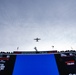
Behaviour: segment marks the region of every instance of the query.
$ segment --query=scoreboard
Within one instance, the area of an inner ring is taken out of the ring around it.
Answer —
[[[15,54],[16,53],[10,54],[8,53],[4,54],[0,54],[0,75],[76,75],[76,56],[75,52],[68,52],[56,53],[52,53],[48,52],[50,53],[28,53],[22,54],[24,53],[20,54],[21,53],[17,54],[19,53]]]

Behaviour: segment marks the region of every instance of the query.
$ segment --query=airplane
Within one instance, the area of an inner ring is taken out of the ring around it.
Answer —
[[[36,42],[40,42],[38,41],[42,39],[39,38],[37,38],[33,40],[36,40]]]

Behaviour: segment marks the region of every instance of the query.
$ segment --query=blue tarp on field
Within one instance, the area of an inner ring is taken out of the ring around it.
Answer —
[[[59,74],[56,62],[54,55],[55,54],[33,54],[35,55],[31,54],[33,55],[17,55],[16,58],[15,64],[14,68],[13,75],[59,75]]]

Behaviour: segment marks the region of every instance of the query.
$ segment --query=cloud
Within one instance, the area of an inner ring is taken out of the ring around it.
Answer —
[[[75,44],[76,39],[75,41],[76,35],[75,36],[76,29],[75,31],[76,23],[76,7],[76,1],[74,0],[73,1],[71,0],[53,0],[12,0],[14,1],[6,0],[0,0],[0,48],[5,50],[12,49],[10,50],[17,48],[15,47],[19,46],[23,49],[33,49],[34,46],[37,45],[34,41],[33,39],[36,37],[40,37],[42,40],[42,44],[41,42],[39,47],[40,47],[45,45],[47,48],[46,43],[47,45],[49,41],[49,46],[55,44],[56,45],[70,45]],[[51,47],[47,47],[49,48]],[[44,45],[43,44],[44,42]]]

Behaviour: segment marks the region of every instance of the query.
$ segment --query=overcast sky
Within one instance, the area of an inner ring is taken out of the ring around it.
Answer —
[[[19,50],[26,50],[24,51],[34,50],[35,45],[38,49],[39,50],[49,50],[53,48],[50,46],[54,45],[54,49],[59,49],[57,50],[64,49],[71,49],[71,46],[74,49],[76,49],[76,17],[76,0],[0,0],[0,51],[12,51],[17,49],[18,46],[19,48]],[[42,39],[38,42],[35,42],[34,38],[35,38],[38,37]]]

